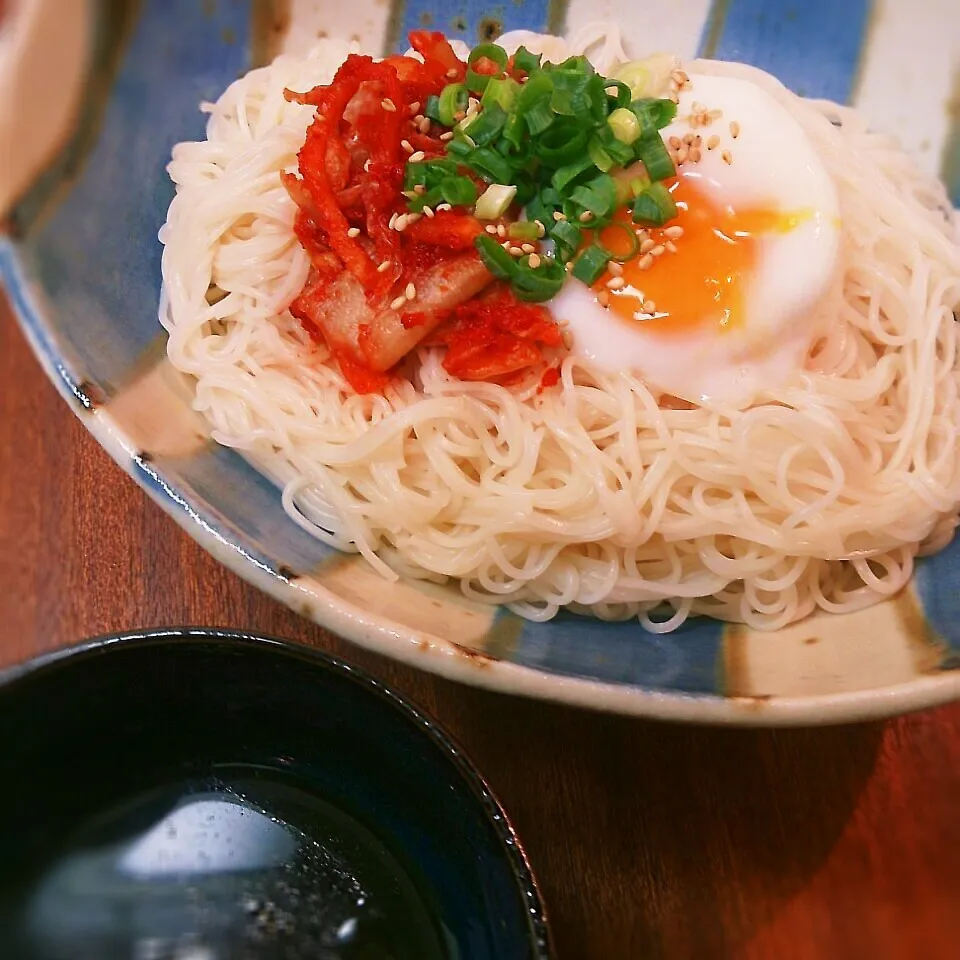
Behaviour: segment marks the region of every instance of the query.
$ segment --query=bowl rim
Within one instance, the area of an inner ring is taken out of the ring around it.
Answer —
[[[196,626],[170,626],[107,633],[41,653],[25,661],[0,670],[0,705],[5,694],[22,681],[82,662],[93,660],[130,647],[164,649],[174,646],[188,646],[200,649],[255,649],[271,656],[300,661],[314,668],[352,683],[364,692],[381,700],[412,725],[417,735],[424,737],[436,747],[445,761],[453,765],[465,786],[476,799],[480,814],[494,832],[517,889],[529,927],[529,944],[532,950],[531,960],[551,960],[554,956],[546,906],[529,858],[513,823],[501,800],[459,741],[439,722],[404,694],[378,679],[364,669],[314,646],[266,634],[243,630]]]
[[[813,695],[727,696],[720,694],[667,691],[550,672],[493,658],[435,637],[428,637],[344,600],[308,576],[290,580],[259,563],[241,544],[229,540],[216,530],[213,517],[162,479],[151,485],[143,483],[138,447],[105,408],[95,407],[81,389],[81,381],[58,355],[57,340],[25,276],[14,241],[0,234],[0,285],[5,289],[22,331],[45,373],[76,415],[101,446],[134,482],[209,554],[247,582],[302,615],[359,646],[389,658],[471,686],[605,712],[674,722],[747,727],[820,726],[884,719],[960,700],[960,670],[947,670],[880,687]],[[304,614],[304,601],[309,599],[309,614]]]

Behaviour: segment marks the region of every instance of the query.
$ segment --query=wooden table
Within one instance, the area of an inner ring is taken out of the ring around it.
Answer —
[[[240,627],[314,644],[355,662],[412,697],[447,726],[480,766],[505,804],[525,844],[547,899],[559,960],[626,960],[634,958],[775,958],[779,960],[839,958],[930,960],[960,956],[960,705],[885,723],[805,731],[740,731],[678,727],[607,716],[496,695],[456,685],[367,654],[293,614],[249,586],[208,557],[127,478],[93,442],[42,374],[5,305],[0,300],[0,668],[90,635],[128,628],[178,624]]]

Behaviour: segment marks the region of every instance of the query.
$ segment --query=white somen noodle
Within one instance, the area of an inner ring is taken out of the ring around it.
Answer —
[[[803,375],[746,409],[674,409],[632,372],[606,373],[571,355],[563,359],[560,385],[537,394],[538,379],[508,389],[492,383],[459,381],[445,372],[438,349],[422,349],[383,395],[355,396],[334,365],[285,310],[308,276],[309,260],[292,233],[295,205],[280,182],[279,171],[292,170],[313,110],[284,100],[283,89],[305,90],[329,81],[350,47],[325,40],[307,60],[285,57],[236,81],[209,110],[206,141],[177,145],[169,170],[178,190],[162,232],[164,293],[161,308],[172,364],[196,378],[196,406],[209,420],[215,440],[241,452],[281,486],[283,507],[301,527],[337,549],[359,552],[385,575],[457,581],[464,593],[535,619],[550,619],[561,607],[607,619],[638,618],[648,629],[663,633],[697,613],[774,629],[820,609],[839,612],[861,608],[896,592],[910,579],[916,555],[944,547],[952,536],[960,493],[957,327],[952,309],[960,302],[960,259],[950,206],[939,183],[920,173],[892,138],[870,132],[862,118],[848,108],[797,98],[765,73],[738,65],[697,61],[695,71],[747,77],[767,90],[798,120],[838,187],[843,221],[840,307],[831,330],[812,346]],[[551,58],[586,48],[601,71],[623,56],[615,30],[588,28],[568,44],[549,40]],[[534,44],[535,36],[515,34],[506,42]]]

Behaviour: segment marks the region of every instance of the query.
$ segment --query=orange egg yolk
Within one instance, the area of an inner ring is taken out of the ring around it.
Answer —
[[[812,215],[808,212],[786,213],[765,207],[735,209],[731,206],[721,206],[696,184],[696,178],[681,177],[669,185],[679,214],[663,227],[644,230],[632,223],[629,209],[618,212],[613,219],[619,226],[610,226],[599,232],[599,243],[616,254],[627,255],[633,245],[627,230],[643,245],[637,254],[622,264],[622,285],[614,278],[614,290],[608,286],[612,275],[606,271],[593,287],[600,302],[609,306],[610,312],[632,323],[642,319],[645,329],[668,335],[684,335],[700,329],[729,330],[743,323],[745,287],[757,263],[759,238],[765,234],[789,232]]]

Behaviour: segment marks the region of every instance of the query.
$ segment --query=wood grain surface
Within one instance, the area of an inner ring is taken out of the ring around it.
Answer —
[[[514,820],[545,893],[559,960],[639,958],[798,958],[894,958],[935,960],[960,956],[960,705],[884,723],[805,731],[740,731],[672,726],[594,714],[472,690],[369,655],[291,613],[214,562],[147,498],[96,445],[43,376],[6,306],[0,299],[0,668],[96,633],[179,623],[244,628],[317,645],[355,662],[407,694],[444,723],[483,770]]]

